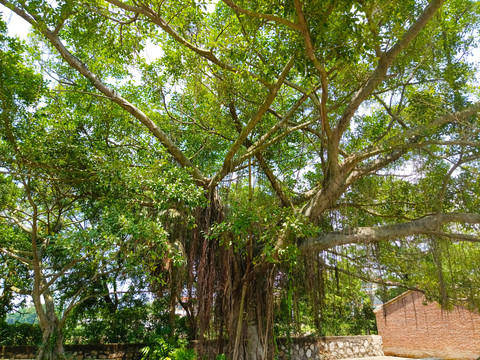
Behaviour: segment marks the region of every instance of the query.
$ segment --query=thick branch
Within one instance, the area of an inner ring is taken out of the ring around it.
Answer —
[[[283,191],[275,176],[273,172],[269,167],[261,152],[256,152],[255,156],[262,170],[265,174],[269,180],[276,193],[279,197],[281,201],[283,206],[288,207],[293,207],[289,199]],[[241,132],[241,124],[239,119],[235,108],[233,103],[230,103],[229,108],[230,108],[230,112],[238,131]],[[245,141],[245,145],[249,148],[252,147],[252,142],[247,138]]]
[[[88,299],[88,298],[97,297],[97,295],[91,295],[80,298],[80,297],[87,287],[92,283],[96,281],[101,277],[109,274],[114,272],[118,270],[118,268],[114,268],[104,272],[97,272],[89,279],[84,281],[84,284],[77,291],[74,295],[69,298],[70,302],[66,309],[64,311],[59,323],[59,327],[63,327],[68,317],[68,314],[72,311],[75,306],[77,306]],[[103,270],[106,265],[101,268]]]
[[[418,142],[414,139],[410,143],[397,145],[386,155],[378,158],[365,165],[356,167],[359,162],[388,151],[389,148],[375,148],[375,151],[370,151],[367,156],[361,156],[357,153],[346,159],[335,176],[331,177],[325,182],[323,187],[317,187],[317,191],[312,190],[308,192],[308,196],[301,196],[293,200],[293,204],[299,204],[303,201],[310,200],[301,209],[302,214],[314,221],[326,210],[331,207],[347,188],[361,178],[367,175],[377,171],[396,161],[409,151],[409,149],[418,147]]]
[[[316,118],[305,123],[302,123],[286,129],[281,133],[267,142],[263,143],[258,146],[253,148],[241,156],[236,159],[233,163],[232,168],[236,168],[242,164],[245,160],[252,156],[273,145],[274,144],[279,142],[287,136],[295,131],[302,130],[317,122],[319,120]]]
[[[145,16],[153,23],[157,25],[168,34],[176,41],[185,47],[193,51],[198,55],[223,69],[234,72],[246,72],[230,64],[224,62],[217,58],[212,51],[200,48],[181,36],[178,32],[173,29],[168,22],[151,9],[145,6],[134,6],[126,4],[124,2],[117,0],[106,0],[110,3],[128,11],[141,14]],[[247,70],[247,74],[267,87],[271,87],[272,85],[260,76]]]
[[[430,133],[432,129],[436,129],[446,123],[458,121],[467,118],[480,112],[480,102],[463,111],[451,114],[444,115],[437,118],[428,124],[409,129],[398,135],[384,141],[363,151],[355,153],[348,157],[340,167],[340,171],[326,181],[323,187],[319,188],[318,192],[310,197],[310,201],[304,205],[301,211],[304,215],[314,220],[334,203],[347,187],[354,183],[358,179],[372,172],[376,171],[397,160],[409,150],[418,147],[422,144],[421,139]],[[386,152],[389,152],[385,157],[379,158],[364,166],[355,168],[359,163],[373,157]],[[293,203],[298,203],[294,199]]]
[[[265,173],[275,191],[281,200],[283,206],[292,208],[293,206],[290,200],[287,196],[282,189],[275,176],[273,172],[269,167],[262,154],[260,152],[255,155],[263,172]]]
[[[262,145],[278,130],[283,127],[298,109],[308,97],[305,93],[294,105],[287,113],[286,115],[282,117],[278,123],[277,123],[266,133],[258,140],[254,143],[248,146],[247,152],[239,158],[236,162],[235,166],[240,165],[244,161],[259,151],[259,150],[264,148]],[[272,113],[276,116],[278,115],[274,110],[270,109],[268,111]]]
[[[346,185],[350,185],[360,178],[366,175],[379,170],[401,158],[403,155],[407,153],[407,149],[397,149],[388,154],[383,157],[374,160],[370,163],[364,166],[359,167],[350,174],[346,180]]]
[[[33,261],[16,253],[17,252],[13,250],[9,250],[4,248],[0,248],[0,252],[2,252],[8,256],[20,262],[29,267],[32,267],[33,263]]]
[[[414,24],[408,29],[400,40],[389,50],[380,57],[377,67],[363,88],[362,88],[354,95],[341,118],[335,131],[336,135],[336,141],[338,141],[345,130],[346,130],[351,119],[358,108],[386,78],[387,72],[390,67],[396,58],[411,42],[428,23],[443,4],[444,0],[432,0]]]
[[[107,97],[132,115],[150,130],[150,131],[166,148],[171,155],[177,160],[179,164],[186,168],[190,169],[192,176],[198,184],[205,185],[206,179],[197,168],[193,165],[185,154],[172,141],[145,113],[119,95],[112,89],[111,89],[86,67],[87,66],[69,52],[57,36],[47,28],[38,23],[28,14],[23,10],[9,3],[4,0],[0,0],[0,3],[8,7],[31,24],[41,32],[57,50],[65,61],[73,68],[90,81],[94,87]]]
[[[33,233],[32,232],[32,229],[28,228],[28,227],[21,223],[22,222],[15,217],[13,216],[1,215],[0,213],[0,217],[3,218],[11,220],[13,220],[14,223],[24,231],[29,234]]]
[[[316,194],[321,190],[321,186],[319,185],[318,185],[313,188],[303,193],[297,195],[292,199],[292,203],[295,205],[299,205],[311,199]]]
[[[232,162],[233,158],[247,137],[266,113],[275,99],[278,91],[282,85],[294,63],[294,58],[292,57],[284,68],[273,88],[271,88],[267,97],[254,116],[242,130],[240,134],[234,143],[230,148],[225,157],[222,167],[211,180],[209,186],[211,188],[215,187],[218,182],[222,180],[224,176],[232,170]]]
[[[428,124],[419,126],[406,130],[399,134],[383,141],[374,146],[366,148],[365,150],[352,154],[345,162],[353,162],[357,163],[364,160],[372,157],[384,152],[388,149],[397,149],[412,148],[425,145],[433,144],[444,145],[466,145],[475,146],[477,142],[458,141],[454,140],[444,141],[439,140],[411,141],[413,138],[418,136],[423,137],[429,134],[433,130],[449,122],[458,122],[480,112],[480,102],[477,103],[462,111],[450,114],[440,116]]]
[[[329,124],[327,114],[327,109],[326,105],[328,98],[328,76],[327,72],[325,68],[316,57],[313,45],[311,39],[308,27],[302,7],[301,0],[294,0],[295,9],[299,21],[300,31],[304,39],[305,47],[306,54],[313,63],[316,69],[320,76],[322,91],[322,97],[320,105],[321,118],[322,122],[322,129],[326,134],[329,139],[331,135],[331,130]]]
[[[80,258],[76,259],[73,260],[51,278],[48,282],[43,285],[40,291],[42,293],[52,285],[56,280],[62,276],[69,270],[75,266],[78,263],[84,260],[88,257],[89,253]]]
[[[361,243],[367,243],[397,239],[415,235],[425,235],[439,232],[440,227],[448,223],[461,223],[480,224],[480,214],[462,213],[447,213],[428,216],[421,219],[399,224],[394,224],[376,227],[362,227],[327,233],[314,238],[315,237],[306,238],[298,245],[302,252],[320,251],[337,246],[348,244]],[[448,234],[441,232],[442,236],[448,236],[454,238],[462,238],[466,236],[461,234]]]
[[[471,235],[467,234],[461,234],[453,233],[455,234],[442,232],[435,231],[437,232],[429,232],[428,235],[430,235],[441,238],[445,237],[453,241],[472,242],[480,243],[480,236]]]

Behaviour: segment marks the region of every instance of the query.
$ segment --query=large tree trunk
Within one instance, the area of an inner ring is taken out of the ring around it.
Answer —
[[[55,306],[53,298],[48,290],[43,293],[43,298],[45,303],[43,308],[42,304],[36,304],[37,311],[41,311],[43,312],[42,316],[39,316],[41,329],[43,334],[42,339],[42,343],[39,348],[36,360],[61,360],[65,359],[64,349],[63,345],[64,337],[60,322],[55,312]],[[36,297],[34,298],[38,299],[41,297]]]
[[[58,323],[52,323],[50,327],[43,331],[43,339],[42,344],[39,349],[36,360],[61,360],[66,359],[64,351],[63,342],[64,338],[61,330],[58,326]]]
[[[216,239],[206,236],[212,224],[222,222],[224,218],[224,210],[217,192],[213,190],[208,196],[210,206],[197,213],[197,226],[189,249],[190,255],[190,275],[197,274],[195,294],[198,300],[196,310],[196,337],[200,356],[205,355],[209,358],[215,359],[220,353],[224,353],[228,359],[241,360],[255,360],[274,359],[272,310],[273,302],[273,283],[277,269],[275,265],[270,263],[254,264],[253,259],[254,238],[249,234],[245,249],[236,249],[234,235],[230,233],[231,239]]]
[[[190,240],[185,246],[188,253],[188,267],[186,284],[191,304],[186,303],[191,326],[196,339],[196,349],[200,357],[205,356],[211,360],[223,352],[228,359],[243,360],[274,359],[272,308],[273,304],[273,281],[277,270],[275,265],[270,263],[254,264],[253,259],[254,238],[250,234],[245,249],[236,249],[234,244],[236,240],[233,235],[223,234],[226,238],[216,238],[208,236],[212,224],[221,223],[224,219],[224,210],[217,192],[213,191],[207,195],[209,206],[203,209],[197,209],[196,218],[197,225],[193,230]]]
[[[243,278],[236,291],[232,294],[228,317],[230,320],[227,325],[228,339],[226,351],[227,358],[235,360],[256,360],[273,359],[274,355],[273,336],[273,316],[272,312],[273,300],[273,282],[275,271],[275,267],[271,265],[264,271],[251,271],[248,275]]]

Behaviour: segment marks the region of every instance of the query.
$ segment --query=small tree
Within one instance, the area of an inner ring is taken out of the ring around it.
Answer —
[[[140,291],[145,272],[151,265],[149,258],[155,254],[159,257],[175,256],[175,250],[169,246],[167,233],[158,218],[171,207],[196,206],[200,193],[195,189],[189,189],[189,182],[180,180],[183,175],[160,156],[156,159],[142,157],[142,132],[136,134],[139,138],[126,145],[116,143],[126,141],[125,136],[117,140],[119,126],[113,131],[94,125],[82,116],[83,106],[79,106],[73,113],[67,114],[62,106],[72,99],[49,91],[40,75],[23,63],[25,46],[18,41],[5,36],[4,24],[0,23],[1,46],[5,49],[1,54],[0,99],[2,107],[0,133],[0,249],[3,296],[9,301],[9,293],[32,298],[44,338],[37,359],[63,359],[63,331],[68,317],[75,307],[92,298],[121,295],[126,289],[118,288],[123,284],[136,278],[141,281],[134,286],[134,291]],[[101,105],[88,102],[82,104],[113,118]],[[69,115],[75,117],[75,123],[69,122]],[[176,180],[175,186],[170,185],[172,177]],[[152,176],[164,172],[164,177]],[[83,100],[76,98],[77,105]]]

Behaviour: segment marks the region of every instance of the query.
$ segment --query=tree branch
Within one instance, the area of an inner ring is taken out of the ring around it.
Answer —
[[[293,207],[289,199],[283,191],[274,174],[272,170],[270,169],[261,152],[256,152],[255,156],[263,172],[264,172],[281,201],[283,206],[288,207]],[[229,108],[230,108],[230,112],[238,131],[241,132],[241,124],[239,119],[235,108],[233,103],[230,103]],[[249,148],[253,147],[251,141],[247,138],[245,141],[245,145]]]
[[[237,73],[240,72],[245,72],[250,76],[258,81],[262,84],[270,88],[272,87],[272,84],[265,80],[259,75],[249,71],[242,70],[230,64],[224,62],[218,59],[211,50],[202,49],[193,44],[183,37],[169,25],[169,23],[150,8],[143,6],[134,6],[126,4],[118,0],[106,0],[110,3],[128,11],[141,14],[145,16],[153,23],[157,25],[179,43],[194,52],[198,55],[223,69]]]
[[[335,134],[335,141],[338,142],[341,136],[347,128],[351,119],[358,108],[386,78],[387,72],[390,67],[396,58],[411,42],[428,23],[443,4],[444,0],[432,0],[427,6],[414,24],[408,29],[400,40],[391,48],[380,57],[378,64],[376,68],[365,85],[354,95],[334,130]]]
[[[280,134],[273,138],[269,141],[261,144],[253,148],[235,160],[232,167],[235,168],[243,163],[248,158],[278,142],[290,134],[298,130],[302,130],[306,128],[315,123],[319,119],[315,118],[315,119],[309,121],[286,129]]]
[[[468,145],[475,146],[476,142],[469,142],[462,140],[457,141],[455,140],[442,141],[442,140],[411,141],[413,137],[420,136],[425,137],[431,130],[439,127],[449,122],[457,122],[474,115],[480,112],[480,102],[477,103],[462,111],[440,116],[428,124],[422,125],[412,128],[406,130],[401,133],[373,146],[369,147],[362,151],[353,154],[345,161],[352,162],[359,162],[384,152],[388,149],[412,148],[419,145],[437,144],[440,145]]]
[[[56,273],[48,282],[44,284],[40,290],[41,294],[42,293],[48,288],[59,278],[78,263],[84,260],[88,257],[89,253],[80,258],[72,260],[69,264],[68,264],[61,270]]]
[[[416,220],[399,224],[394,224],[375,227],[362,227],[333,232],[322,234],[317,237],[312,237],[304,239],[300,242],[299,247],[302,252],[320,251],[341,245],[359,243],[367,243],[397,239],[415,235],[425,235],[434,233],[438,233],[438,229],[443,225],[450,223],[461,223],[480,224],[480,214],[462,213],[445,213],[441,214],[432,215]],[[468,238],[464,234],[455,234],[441,233],[442,236],[449,236],[453,238]]]
[[[456,234],[442,232],[434,231],[430,232],[428,232],[427,235],[432,235],[436,237],[445,237],[453,241],[472,242],[480,243],[480,236],[471,235],[467,234],[462,234],[454,233]]]
[[[236,161],[236,165],[238,165],[253,155],[258,152],[258,149],[263,149],[262,145],[278,130],[286,124],[293,115],[308,97],[305,93],[294,105],[287,113],[285,116],[281,117],[280,121],[273,126],[270,130],[261,137],[254,143],[248,146],[247,152]],[[275,110],[269,109],[268,111],[272,113]],[[275,116],[279,115],[275,111]]]
[[[256,113],[248,123],[242,130],[240,134],[234,143],[230,148],[225,157],[222,167],[212,179],[209,184],[209,188],[215,187],[222,178],[232,170],[232,160],[236,153],[247,137],[268,110],[275,99],[279,90],[287,76],[294,63],[294,58],[293,56],[285,66],[276,83],[273,88],[271,88],[267,97]]]
[[[330,265],[324,265],[329,269],[337,271],[345,274],[351,276],[355,277],[365,282],[369,283],[373,283],[389,287],[397,287],[409,290],[424,292],[424,290],[414,287],[403,284],[399,282],[389,281],[385,281],[379,278],[374,278],[356,273],[353,273],[341,268]]]
[[[207,179],[203,175],[190,161],[186,155],[173,142],[166,133],[165,133],[141,110],[123,98],[105,84],[94,74],[89,70],[85,64],[78,59],[65,47],[56,34],[55,34],[46,27],[39,23],[23,10],[12,4],[8,3],[4,0],[0,0],[0,2],[9,8],[31,24],[41,32],[57,50],[64,60],[74,69],[91,82],[93,86],[108,98],[117,104],[132,115],[151,131],[151,133],[164,145],[167,150],[181,166],[190,170],[191,175],[198,184],[203,186],[207,183]],[[112,0],[115,4],[117,0]]]
[[[397,160],[407,153],[407,149],[402,148],[400,149],[396,149],[383,157],[375,159],[369,164],[357,168],[353,171],[351,173],[346,180],[347,185],[353,184],[359,178],[376,171],[383,168],[387,165]]]
[[[242,8],[234,3],[232,0],[222,0],[225,4],[235,11],[246,15],[252,17],[269,21],[273,21],[285,25],[294,30],[300,31],[300,27],[299,24],[295,23],[283,18],[279,17],[275,15],[259,13]]]
[[[339,170],[334,176],[330,176],[319,189],[317,193],[312,195],[308,203],[304,205],[300,211],[312,220],[315,220],[320,214],[331,206],[339,197],[347,187],[363,176],[377,170],[399,158],[409,150],[421,145],[421,141],[417,138],[423,138],[428,135],[431,130],[437,128],[446,123],[450,122],[459,121],[480,112],[480,102],[463,111],[440,116],[428,124],[409,129],[374,146],[367,147],[365,150],[350,155],[340,166]],[[381,154],[388,152],[385,157],[379,158],[362,167],[355,168],[360,162]]]
[[[31,294],[31,292],[27,290],[24,290],[12,285],[11,285],[7,287],[16,293],[25,296],[30,296]]]
[[[19,227],[24,231],[29,234],[33,233],[32,232],[32,229],[30,229],[20,222],[16,217],[12,216],[2,215],[0,213],[0,217],[2,218],[11,220]]]
[[[328,98],[328,76],[327,72],[325,68],[316,57],[311,39],[308,27],[302,7],[301,0],[294,0],[295,9],[299,21],[300,31],[304,39],[305,47],[306,54],[313,63],[316,69],[320,76],[321,85],[322,89],[322,95],[319,109],[320,107],[322,125],[322,129],[326,134],[329,139],[331,136],[331,131],[328,119],[326,106]]]
[[[77,306],[88,299],[93,297],[97,297],[97,295],[91,295],[78,299],[88,286],[90,284],[97,280],[100,277],[114,272],[118,270],[118,268],[115,268],[108,271],[102,272],[97,272],[80,287],[74,295],[70,297],[70,302],[63,314],[60,320],[59,325],[60,329],[64,325],[68,317],[68,314],[72,311],[75,306]],[[101,268],[103,269],[105,267],[105,266]]]
[[[15,250],[9,250],[4,248],[0,248],[0,252],[2,252],[8,256],[28,266],[29,268],[33,266],[33,261],[23,256],[18,255]]]

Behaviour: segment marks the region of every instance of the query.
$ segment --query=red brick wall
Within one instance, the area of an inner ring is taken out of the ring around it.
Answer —
[[[480,357],[480,315],[469,311],[463,307],[457,306],[451,311],[442,310],[438,303],[430,303],[426,304],[424,295],[419,292],[408,292],[376,311],[377,327],[383,341],[383,347],[385,355],[392,355],[410,357],[439,357],[445,359],[476,359]]]

